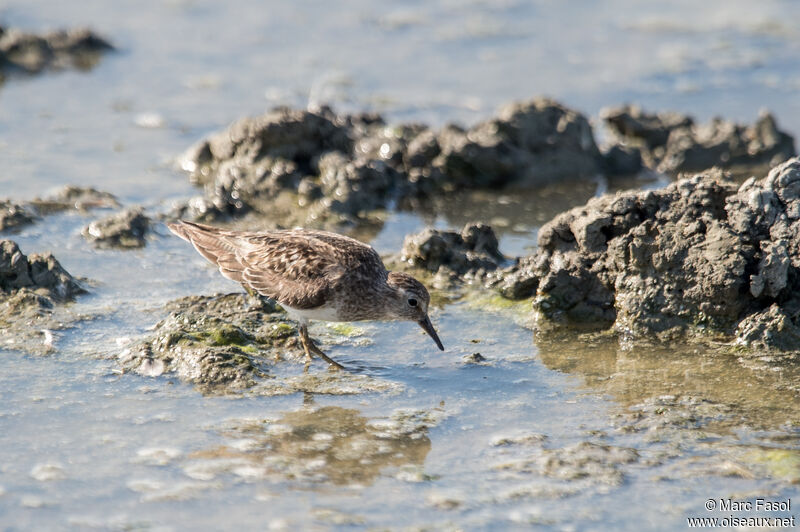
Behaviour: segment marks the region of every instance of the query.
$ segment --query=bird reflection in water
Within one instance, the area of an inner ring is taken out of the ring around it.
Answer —
[[[277,481],[288,479],[304,482],[331,483],[337,485],[371,485],[384,469],[391,467],[419,469],[432,446],[427,433],[435,414],[427,411],[399,411],[388,418],[366,418],[359,410],[332,406],[318,407],[308,405],[299,410],[287,413],[274,422],[245,421],[240,425],[224,430],[223,435],[232,439],[231,443],[214,448],[193,453],[190,457],[195,463],[189,470],[196,472],[207,471],[211,474],[230,472],[241,476],[269,479]]]

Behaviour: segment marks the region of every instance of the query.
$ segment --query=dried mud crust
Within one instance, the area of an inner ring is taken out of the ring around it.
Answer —
[[[684,114],[673,112],[648,113],[636,106],[627,105],[601,110],[601,116],[611,132],[631,150],[638,150],[645,164],[659,171],[672,174],[701,171],[716,167],[729,168],[738,173],[774,166],[787,160],[797,154],[792,136],[778,128],[775,118],[769,113],[763,112],[753,125],[738,124],[728,120],[716,118],[706,124],[696,124],[693,118]],[[619,151],[614,150],[612,162],[619,165],[634,164]]]
[[[542,328],[567,325],[614,329],[629,336],[712,331],[738,335],[741,343],[761,348],[800,349],[796,327],[800,312],[800,159],[793,159],[776,167],[763,180],[750,179],[738,188],[718,175],[700,175],[678,181],[661,190],[624,192],[592,199],[585,205],[561,214],[540,229],[538,251],[504,272],[501,289],[518,297],[535,296],[534,305]]]
[[[196,184],[204,186],[205,195],[177,206],[171,216],[210,220],[240,215],[252,210],[274,215],[276,210],[284,209],[293,224],[347,223],[366,218],[372,210],[386,208],[395,201],[441,193],[458,188],[498,187],[512,182],[526,186],[536,186],[559,180],[588,178],[600,172],[603,163],[586,117],[551,100],[539,99],[507,106],[494,118],[466,129],[451,124],[438,132],[419,124],[388,126],[378,114],[340,115],[325,107],[316,112],[280,108],[259,117],[241,119],[225,130],[198,143],[183,156],[182,165]]]
[[[192,296],[176,300],[166,305],[171,314],[156,325],[154,333],[147,339],[120,354],[119,360],[124,370],[154,377],[164,374],[174,374],[181,380],[195,384],[202,392],[220,394],[248,392],[259,395],[282,395],[300,392],[341,395],[398,390],[394,383],[344,371],[331,372],[315,367],[304,374],[303,353],[298,341],[295,324],[286,320],[286,315],[278,306],[266,301],[250,299],[242,293],[213,296]]]
[[[72,300],[75,296],[86,293],[80,283],[62,267],[52,254],[48,253],[25,256],[16,243],[10,240],[0,240],[0,327],[5,347],[35,352],[46,352],[51,349],[52,337],[48,338],[46,331],[64,326],[62,320],[53,317],[56,306]]]

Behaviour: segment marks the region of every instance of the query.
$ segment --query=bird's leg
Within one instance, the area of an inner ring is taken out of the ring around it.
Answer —
[[[302,324],[298,328],[300,341],[305,353],[306,363],[307,367],[311,363],[313,359],[311,355],[311,351],[309,347],[310,339],[308,336],[307,326]]]
[[[312,356],[311,353],[315,354],[325,361],[329,363],[330,366],[339,369],[346,369],[341,365],[329,357],[315,345],[308,335],[307,325],[301,324],[299,327],[299,336],[306,355],[306,363],[310,364],[312,360]]]

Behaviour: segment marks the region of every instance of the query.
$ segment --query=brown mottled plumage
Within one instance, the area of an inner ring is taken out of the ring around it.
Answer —
[[[400,319],[416,321],[434,340],[439,348],[443,347],[426,313],[430,299],[425,286],[405,273],[387,271],[376,251],[371,247],[351,238],[328,232],[302,229],[249,232],[228,231],[206,225],[183,221],[167,225],[173,233],[192,243],[198,252],[217,266],[224,276],[242,284],[245,288],[281,303],[300,324],[300,337],[309,360],[311,351],[335,366],[341,367],[319,350],[307,336],[308,320],[349,321],[384,319]]]

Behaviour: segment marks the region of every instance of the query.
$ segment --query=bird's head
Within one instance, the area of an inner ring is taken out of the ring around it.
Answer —
[[[430,301],[429,293],[423,284],[410,275],[400,272],[390,272],[386,283],[393,289],[395,297],[387,312],[395,319],[414,321],[431,337],[442,352],[444,348],[428,316],[428,308]]]

